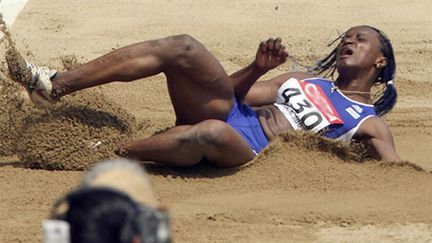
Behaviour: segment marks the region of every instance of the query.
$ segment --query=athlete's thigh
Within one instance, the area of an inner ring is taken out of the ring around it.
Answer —
[[[228,116],[234,101],[234,93],[232,83],[230,78],[217,59],[200,43],[193,38],[188,40],[183,54],[178,56],[178,60],[166,68],[165,74],[167,78],[169,94],[177,116],[178,121],[183,124],[193,124],[208,119],[219,119],[223,120]]]
[[[188,125],[195,124],[208,119],[226,120],[234,103],[234,94],[231,92],[222,93],[223,85],[214,84],[213,86],[202,87],[195,85],[190,80],[184,79],[180,79],[180,84],[169,85],[169,92],[171,101],[173,105],[177,120],[177,124]]]

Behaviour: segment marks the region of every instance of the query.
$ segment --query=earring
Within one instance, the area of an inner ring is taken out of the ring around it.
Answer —
[[[386,64],[380,64],[379,63],[375,64],[376,68],[379,69],[380,69],[386,66]]]

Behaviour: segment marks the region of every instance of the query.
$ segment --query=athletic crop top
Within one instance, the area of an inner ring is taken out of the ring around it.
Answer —
[[[355,101],[347,97],[336,88],[333,82],[322,78],[313,78],[300,81],[291,77],[289,80],[285,81],[278,91],[277,96],[277,100],[274,104],[283,114],[295,130],[301,129],[318,133],[328,138],[340,140],[350,141],[357,130],[364,121],[369,118],[376,115],[373,105],[363,103]]]

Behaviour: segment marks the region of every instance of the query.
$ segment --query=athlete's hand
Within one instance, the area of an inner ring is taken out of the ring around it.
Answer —
[[[287,60],[288,54],[285,50],[285,46],[282,43],[281,37],[275,39],[271,38],[266,41],[261,42],[258,49],[255,60],[255,64],[258,69],[264,72],[266,72],[282,64]]]

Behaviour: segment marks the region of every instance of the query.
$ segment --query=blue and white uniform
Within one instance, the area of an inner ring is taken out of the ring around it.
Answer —
[[[278,91],[277,100],[274,104],[284,115],[291,125],[296,130],[306,130],[321,134],[326,137],[339,140],[350,141],[362,123],[367,119],[376,115],[373,105],[355,101],[347,97],[336,88],[333,81],[328,80],[321,78],[315,78],[300,80],[292,78],[284,82]]]
[[[333,81],[328,80],[321,78],[314,78],[302,80],[291,78],[283,83],[279,89],[277,95],[277,100],[274,104],[283,114],[290,124],[296,130],[304,130],[318,133],[328,138],[339,140],[350,141],[362,123],[367,119],[376,115],[373,105],[363,103],[355,101],[347,97],[336,88]],[[226,121],[229,124],[238,132],[249,145],[254,153],[258,153],[267,146],[269,142],[263,131],[256,112],[246,105],[239,103],[237,99]]]
[[[249,145],[252,151],[257,154],[269,144],[269,141],[266,136],[259,121],[258,117],[255,111],[248,106],[240,103],[236,100],[226,121],[230,125],[236,130]]]

